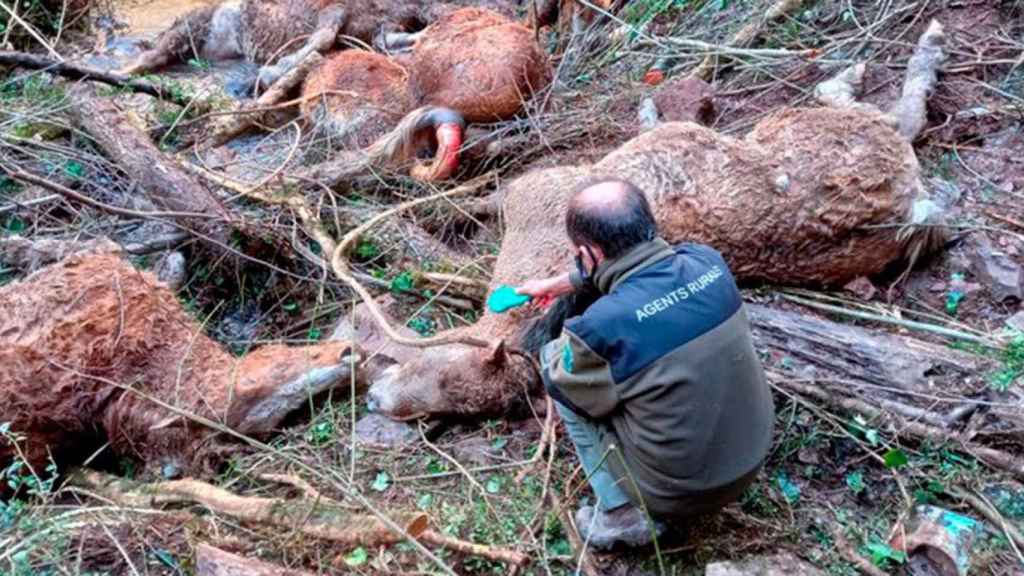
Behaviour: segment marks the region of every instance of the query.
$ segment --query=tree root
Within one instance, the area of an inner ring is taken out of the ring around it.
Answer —
[[[139,93],[146,94],[182,106],[197,107],[190,96],[182,95],[179,91],[167,90],[160,86],[143,80],[135,79],[125,75],[107,72],[101,70],[35,55],[12,51],[0,51],[0,65],[10,65],[35,70],[40,70],[72,80],[86,80],[105,84]]]

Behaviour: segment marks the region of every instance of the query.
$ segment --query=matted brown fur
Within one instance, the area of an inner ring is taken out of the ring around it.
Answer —
[[[203,334],[200,326],[186,314],[171,291],[151,274],[137,270],[113,253],[74,255],[19,282],[0,287],[0,422],[10,422],[12,430],[26,437],[21,447],[29,463],[41,472],[50,453],[60,462],[88,457],[89,439],[110,441],[110,449],[117,455],[142,460],[158,469],[168,465],[179,471],[196,470],[202,463],[196,460],[211,431],[161,406],[144,396],[234,428],[244,421],[250,410],[279,386],[316,368],[335,366],[351,347],[343,342],[302,347],[266,346],[242,358],[236,358]],[[5,467],[15,452],[7,442],[0,442],[0,467]]]
[[[571,253],[563,222],[569,198],[580,185],[594,177],[628,178],[648,194],[663,236],[671,242],[698,241],[722,251],[738,279],[790,285],[838,285],[860,276],[876,274],[906,254],[910,246],[899,230],[909,221],[914,202],[927,199],[919,182],[920,169],[912,148],[879,113],[848,109],[787,109],[767,117],[742,141],[692,123],[665,123],[629,141],[594,165],[538,170],[516,179],[502,192],[506,227],[490,288],[563,273],[571,264]],[[392,416],[501,413],[527,382],[536,382],[515,359],[493,364],[485,351],[456,346],[428,349],[422,356],[392,369],[370,387],[369,399],[379,410]],[[525,316],[515,311],[503,315],[487,314],[462,332],[480,339],[516,342]]]
[[[492,11],[476,8],[466,8],[446,13],[425,29],[409,54],[401,59],[405,65],[377,54],[347,51],[335,54],[310,73],[303,86],[304,113],[316,122],[325,122],[342,135],[359,134],[361,143],[369,133],[380,137],[397,123],[397,118],[385,126],[384,119],[397,111],[401,115],[426,104],[456,109],[468,122],[489,122],[512,117],[522,109],[524,100],[549,84],[551,71],[545,55],[528,28]]]
[[[348,50],[339,53],[327,60],[307,77],[303,89],[302,112],[316,124],[324,126],[341,139],[344,146],[364,148],[370,145],[391,128],[414,106],[412,96],[408,88],[408,73],[404,68],[382,54],[357,50]]]
[[[512,117],[522,109],[524,100],[550,83],[551,72],[546,55],[536,41],[533,30],[490,11],[474,8],[468,8],[447,14],[428,27],[413,48],[411,68],[412,85],[421,103],[452,108],[462,113],[468,122],[490,122]]]

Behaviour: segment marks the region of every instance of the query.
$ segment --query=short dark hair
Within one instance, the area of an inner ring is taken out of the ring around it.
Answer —
[[[637,186],[626,180],[614,178],[606,178],[587,182],[578,188],[569,203],[566,219],[566,227],[569,238],[576,245],[590,244],[599,247],[607,258],[612,259],[618,257],[637,245],[654,239],[658,235],[657,226],[650,206],[645,194]],[[599,204],[581,202],[580,197],[585,190],[604,184],[616,184],[621,192],[621,200]]]

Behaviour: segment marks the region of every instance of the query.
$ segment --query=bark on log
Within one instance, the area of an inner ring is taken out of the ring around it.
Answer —
[[[196,576],[313,576],[313,573],[300,570],[294,570],[233,554],[206,544],[199,544],[196,549]]]
[[[90,134],[102,151],[131,178],[136,181],[152,203],[165,210],[176,212],[193,212],[217,215],[226,223],[232,219],[230,214],[211,191],[203,186],[197,178],[182,168],[175,159],[159,150],[145,133],[131,123],[130,115],[118,109],[111,100],[98,97],[85,87],[77,87],[70,92],[73,120],[81,129]],[[220,226],[207,220],[182,219],[185,226],[208,235],[218,236],[216,229]]]
[[[795,375],[821,379],[844,380],[851,392],[877,399],[879,395],[878,386],[897,388],[911,392],[934,394],[936,390],[953,394],[967,382],[979,380],[997,366],[993,360],[951,349],[947,346],[929,343],[915,338],[866,329],[858,326],[834,322],[814,316],[747,303],[746,307],[751,323],[756,345],[781,358],[785,357],[795,361]]]
[[[96,82],[145,94],[183,106],[190,105],[191,99],[179,93],[167,90],[160,86],[146,81],[119,74],[107,72],[101,70],[31,54],[13,51],[0,51],[0,65],[8,65],[35,70],[39,70],[73,80],[86,80]],[[192,103],[194,109],[196,104]]]

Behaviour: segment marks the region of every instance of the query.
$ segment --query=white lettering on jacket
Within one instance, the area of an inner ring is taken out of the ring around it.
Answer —
[[[675,305],[684,300],[705,290],[723,276],[723,272],[720,267],[716,265],[693,281],[645,304],[635,310],[637,321],[641,322]]]

